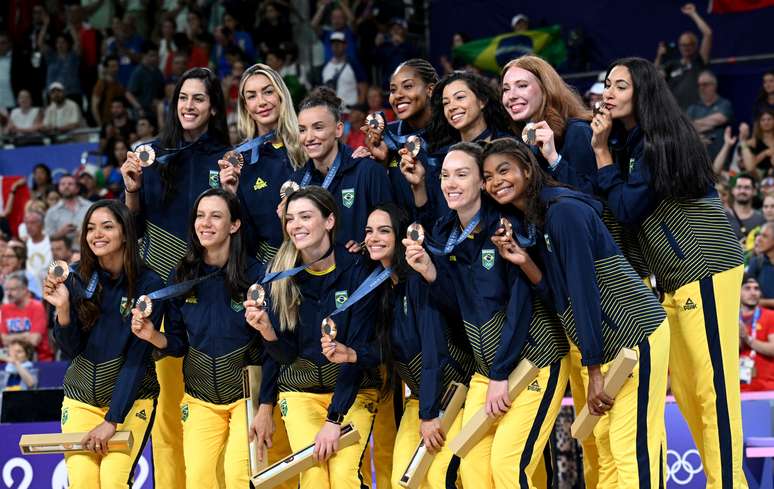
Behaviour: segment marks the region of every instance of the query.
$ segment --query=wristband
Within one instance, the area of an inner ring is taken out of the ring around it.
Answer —
[[[329,412],[326,418],[326,421],[337,425],[341,425],[345,416],[344,414],[335,412]]]
[[[557,168],[555,167],[561,162],[562,158],[562,154],[558,154],[558,156],[556,160],[552,163],[549,162],[549,165],[551,169]]]
[[[130,191],[125,188],[124,192],[126,193],[133,194],[140,192],[139,191],[139,189],[134,191]]]

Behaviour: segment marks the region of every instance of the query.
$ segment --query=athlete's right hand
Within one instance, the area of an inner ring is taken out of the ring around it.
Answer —
[[[219,176],[221,187],[230,193],[236,194],[237,189],[241,173],[241,169],[238,165],[236,166],[225,160],[221,159],[217,161],[220,169]]]
[[[51,275],[47,275],[44,281],[43,288],[43,299],[56,308],[60,308],[66,305],[69,305],[69,292],[64,283],[63,279],[59,277],[55,277]]]
[[[421,420],[420,425],[420,432],[425,446],[430,454],[434,454],[441,450],[445,441],[445,435],[440,424],[439,418],[435,418],[430,420]]]
[[[386,144],[383,140],[382,134],[379,133],[371,129],[368,125],[364,125],[359,129],[366,134],[365,143],[367,148],[370,152],[373,159],[382,163],[385,163],[388,157],[389,150]]]
[[[435,281],[437,273],[433,263],[423,246],[414,241],[407,238],[405,238],[401,241],[406,248],[406,259],[410,267],[423,276],[426,282],[431,283]]]
[[[261,448],[258,452],[258,460],[263,462],[263,457],[266,451],[263,447],[272,448],[272,437],[275,430],[275,427],[272,415],[273,413],[273,406],[270,404],[261,404],[258,409],[250,425],[249,434],[249,441],[257,441]]]
[[[123,178],[125,188],[127,192],[132,193],[136,192],[142,187],[142,168],[139,157],[136,153],[129,151],[127,154],[127,159],[122,165],[120,170]]]
[[[398,152],[401,158],[400,164],[400,169],[406,180],[409,184],[415,187],[421,184],[424,180],[426,172],[425,171],[424,165],[411,155],[407,149],[401,148]]]

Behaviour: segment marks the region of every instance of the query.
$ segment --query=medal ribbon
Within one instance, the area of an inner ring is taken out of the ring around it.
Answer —
[[[168,286],[153,292],[146,296],[152,300],[159,300],[177,297],[186,293],[192,289],[196,285],[209,279],[218,274],[221,270],[216,271],[201,277]]]
[[[293,276],[308,268],[312,265],[328,257],[333,251],[333,246],[331,246],[327,252],[320,258],[314,261],[291,269],[280,271],[270,272],[266,274],[259,284],[265,284],[277,280]]]
[[[243,143],[235,148],[233,151],[240,153],[248,151],[252,151],[248,165],[253,165],[259,161],[259,157],[260,147],[267,142],[273,140],[275,136],[275,132],[273,130],[262,136],[259,136]]]
[[[341,164],[341,151],[339,151],[332,165],[329,169],[322,184],[322,188],[327,190],[331,184],[337,173]],[[311,181],[312,177],[312,172],[311,168],[308,168],[305,173],[300,184],[301,187],[307,187]]]
[[[480,221],[481,215],[480,209],[473,218],[463,230],[460,234],[459,228],[455,227],[451,232],[447,240],[446,244],[442,250],[433,246],[429,243],[427,243],[427,247],[431,253],[437,256],[444,256],[449,254],[458,245],[464,241],[467,237],[473,231]]]
[[[358,302],[390,277],[392,271],[391,267],[383,268],[380,267],[373,271],[344,303],[328,316],[331,317],[344,311]]]

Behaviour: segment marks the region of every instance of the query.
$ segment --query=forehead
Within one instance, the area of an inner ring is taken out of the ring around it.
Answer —
[[[518,66],[513,66],[508,69],[503,77],[503,83],[512,83],[520,81],[533,82],[537,82],[536,76],[531,72],[525,69]]]
[[[202,198],[199,203],[198,208],[199,211],[227,211],[228,209],[227,204],[223,198],[219,196],[208,196]]]
[[[368,224],[372,226],[390,225],[391,221],[390,217],[388,213],[382,210],[375,210],[368,216]]]
[[[273,85],[269,77],[261,73],[259,73],[250,76],[245,82],[244,90],[247,91],[248,90],[257,91],[262,90],[268,86],[273,86]]]
[[[204,83],[201,79],[197,78],[189,78],[184,81],[181,87],[180,91],[189,94],[206,94],[206,88]]]
[[[287,212],[291,214],[299,213],[309,211],[321,214],[312,200],[304,197],[295,199],[289,202]]]
[[[398,84],[411,80],[418,82],[420,81],[414,69],[408,66],[404,66],[393,75],[391,79],[391,83]]]
[[[475,168],[477,164],[474,158],[470,155],[462,151],[457,150],[453,151],[450,151],[445,158],[442,166],[443,170],[452,171],[460,169]]]
[[[454,80],[444,87],[443,94],[445,96],[450,96],[454,94],[459,91],[471,91],[468,85],[465,81],[461,80]]]
[[[507,154],[501,153],[495,153],[489,155],[485,158],[483,166],[485,171],[493,171],[497,167],[503,163],[507,163],[509,166],[513,166],[516,170],[520,169],[518,164],[516,160],[511,156]]]
[[[630,71],[627,66],[619,65],[615,65],[610,71],[608,75],[608,79],[612,81],[621,80],[631,82],[631,75]]]
[[[309,125],[319,121],[323,121],[330,122],[334,120],[333,114],[324,106],[316,106],[303,109],[298,115],[299,123],[302,125]]]
[[[106,221],[113,221],[114,217],[112,213],[107,208],[102,207],[95,210],[92,214],[89,220],[90,223],[100,223]]]

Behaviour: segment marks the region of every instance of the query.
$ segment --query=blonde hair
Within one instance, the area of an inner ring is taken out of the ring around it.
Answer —
[[[501,84],[504,76],[510,68],[517,67],[530,72],[535,76],[540,87],[543,98],[541,106],[533,118],[535,120],[545,120],[554,133],[558,146],[562,140],[568,119],[575,118],[590,121],[592,117],[590,109],[586,107],[577,91],[566,83],[549,63],[539,57],[531,55],[525,55],[510,61],[503,68],[501,72]],[[517,122],[516,127],[516,133],[520,134],[526,122]]]
[[[288,156],[294,169],[300,169],[306,161],[304,154],[299,142],[298,121],[290,93],[281,76],[272,68],[264,64],[258,63],[245,70],[240,80],[238,89],[237,118],[237,126],[240,136],[249,140],[256,137],[256,125],[246,108],[246,101],[244,97],[244,88],[247,80],[257,75],[263,75],[267,77],[272,85],[278,93],[280,100],[280,110],[279,117],[275,131],[277,137],[285,145]]]
[[[302,198],[310,200],[326,219],[330,216],[334,215],[334,226],[328,233],[331,246],[335,245],[335,230],[338,219],[338,208],[332,195],[326,190],[318,186],[309,186],[292,193],[288,198],[283,209],[282,220],[283,243],[268,266],[268,272],[277,272],[291,269],[296,266],[299,257],[299,253],[287,232],[286,225],[286,215],[289,203]],[[272,282],[270,292],[272,304],[272,309],[279,319],[281,331],[294,331],[298,321],[298,311],[302,296],[299,288],[291,277],[287,277]]]

